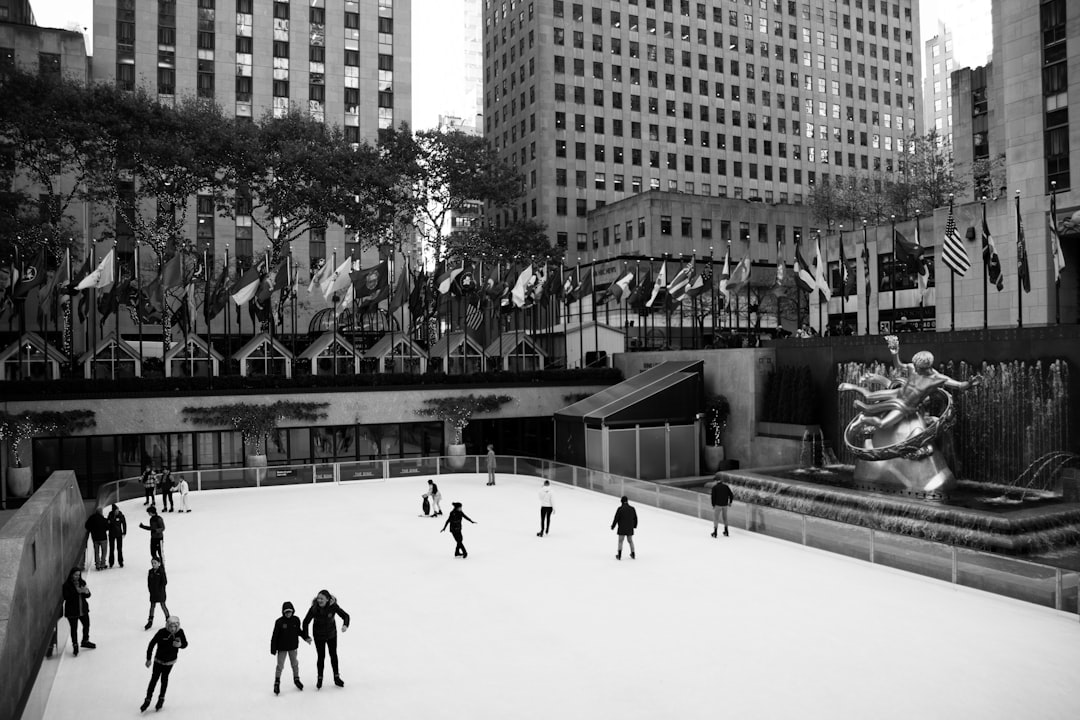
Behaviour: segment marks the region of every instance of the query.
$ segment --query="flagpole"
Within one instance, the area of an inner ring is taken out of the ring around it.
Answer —
[[[68,300],[63,332],[62,342],[67,344],[71,372],[74,376],[75,364],[73,334],[72,330],[73,324],[73,315],[74,297],[71,290],[75,283],[72,275],[71,254],[71,249],[69,245],[66,253],[67,275],[68,281],[67,296]]]
[[[871,282],[868,245],[867,234],[868,236],[867,220],[863,218],[862,222],[863,226],[864,242],[863,256],[864,260],[864,272],[866,276],[864,280],[864,288],[866,315],[865,326],[867,335],[871,335],[870,312],[870,294]]]
[[[1051,241],[1057,243],[1051,249],[1051,256],[1050,260],[1054,263],[1055,271],[1055,325],[1061,325],[1060,284],[1060,271],[1057,261],[1057,253],[1063,253],[1060,242],[1060,235],[1055,241],[1052,235]],[[1050,222],[1053,227],[1053,233],[1057,235],[1056,204],[1056,187],[1057,181],[1051,181],[1051,213]]]
[[[231,369],[231,332],[230,315],[232,311],[228,304],[230,298],[226,294],[225,310],[226,350],[224,358],[225,364],[223,375],[228,375]],[[230,265],[229,247],[226,243],[224,256],[225,260],[223,269],[226,285],[231,267]],[[226,293],[231,289],[226,286]]]
[[[984,330],[988,329],[988,263],[989,259],[986,254],[986,249],[984,246],[984,262],[982,283],[983,297],[983,326]],[[983,228],[987,227],[986,218],[986,195],[982,196],[982,216]],[[984,237],[983,242],[985,246],[986,241]]]
[[[892,296],[892,309],[890,325],[891,330],[894,334],[897,330],[896,297],[896,268],[897,260],[896,243],[895,214],[890,215],[891,226],[892,246],[890,269],[890,281]]]
[[[1021,280],[1017,283],[1018,289],[1018,327],[1023,329],[1023,282],[1018,271],[1018,279]],[[1017,222],[1017,238],[1020,239],[1021,227],[1020,204],[1020,190],[1017,190],[1015,194],[1016,224]],[[1020,262],[1026,262],[1026,246],[1023,248],[1025,257],[1023,258],[1018,257],[1018,270]],[[1030,268],[1027,272],[1030,273]]]
[[[87,317],[83,322],[85,351],[92,350],[96,342],[96,328],[97,324],[96,313],[96,288],[92,285],[84,289],[88,296],[87,303]],[[87,237],[88,242],[90,263],[87,267],[89,272],[93,272],[97,269],[96,252],[96,245],[92,238]]]
[[[212,322],[213,318],[209,316],[213,276],[212,267],[209,263],[209,256],[208,249],[204,249],[204,306],[203,311],[207,324],[207,356],[208,388],[212,389],[214,376],[213,355],[214,350],[213,339]]]
[[[273,348],[275,339],[275,321],[273,303],[273,290],[272,288],[267,300],[269,315],[269,336],[271,353]],[[269,278],[272,271],[270,261],[270,246],[268,245],[264,252],[264,267],[265,273],[260,284],[259,293],[262,290],[263,284],[268,284]]]
[[[115,303],[114,314],[115,318],[114,323],[115,340],[113,346],[112,378],[115,380],[116,376],[116,355],[119,348],[120,337],[119,316],[119,311],[117,291],[120,283],[119,260],[117,249],[117,241],[114,239],[112,248],[113,254],[113,280],[112,296]]]
[[[817,249],[820,251],[819,256],[824,267],[819,269],[823,278],[827,270],[827,245],[823,250],[822,247],[820,232],[817,233]],[[823,321],[823,312],[822,308],[828,301],[822,303],[823,294],[819,286],[818,292],[819,306],[819,334],[823,336],[826,334],[826,327]],[[749,322],[749,313],[748,315],[748,324]]]

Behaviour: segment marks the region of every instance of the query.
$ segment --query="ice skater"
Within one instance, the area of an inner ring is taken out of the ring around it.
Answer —
[[[155,506],[152,505],[145,510],[149,515],[149,525],[140,524],[139,527],[150,532],[150,552],[152,558],[156,558],[163,563],[163,537],[165,529],[165,524],[163,519],[159,515]]]
[[[177,488],[181,499],[181,509],[178,511],[182,513],[187,513],[191,512],[188,503],[188,496],[190,489],[186,476],[181,476],[181,478]]]
[[[540,502],[540,530],[537,534],[538,537],[542,537],[546,534],[550,534],[550,523],[554,502],[549,480],[545,480],[542,487],[538,493]]]
[[[63,613],[69,624],[71,641],[74,655],[78,656],[80,647],[90,649],[97,647],[89,638],[89,632],[90,624],[88,602],[91,593],[82,577],[82,569],[74,566],[70,571],[62,589],[63,605]],[[82,642],[78,642],[78,627],[81,622],[82,628]]]
[[[322,689],[325,655],[329,651],[335,686],[343,687],[344,683],[340,676],[337,652],[337,632],[335,614],[342,618],[342,632],[346,632],[350,621],[349,614],[338,605],[335,597],[328,590],[323,589],[316,595],[304,618],[301,630],[302,635],[307,635],[309,625],[313,623],[311,636],[315,643],[317,654],[317,688]]]
[[[724,527],[723,536],[729,536],[728,523],[728,508],[733,502],[734,496],[730,487],[721,480],[717,479],[711,490],[711,502],[713,509],[713,530],[710,537],[716,538],[719,524],[722,519]]]
[[[114,502],[107,518],[108,526],[109,557],[108,562],[110,568],[114,566],[114,561],[118,560],[120,568],[124,567],[123,550],[123,541],[127,531],[126,517]]]
[[[164,618],[170,617],[166,602],[167,575],[164,566],[158,558],[152,558],[151,562],[152,566],[148,572],[147,582],[150,604],[148,618],[143,630],[149,630],[153,626],[154,620],[155,605],[160,605]]]
[[[487,445],[486,462],[486,466],[488,477],[487,486],[495,486],[495,477],[496,457],[492,443]]]
[[[146,667],[153,667],[151,679],[147,688],[146,696],[140,708],[140,712],[145,712],[150,705],[154,691],[159,679],[161,683],[160,691],[155,709],[160,710],[163,706],[171,672],[177,660],[179,650],[189,646],[185,633],[181,628],[179,617],[171,616],[167,620],[166,628],[159,629],[148,644],[146,654]]]
[[[295,615],[295,609],[291,602],[285,601],[282,606],[282,616],[276,620],[272,634],[270,651],[272,655],[277,655],[274,688],[274,695],[280,694],[280,678],[287,655],[293,672],[294,685],[302,691],[304,687],[300,679],[297,652],[300,637],[310,644],[311,640],[302,627],[300,620]]]
[[[152,468],[146,467],[143,472],[140,480],[144,490],[144,505],[155,505],[155,495],[156,481]]]
[[[611,527],[614,531],[618,527],[618,543],[616,559],[621,560],[624,539],[629,543],[631,560],[636,557],[633,536],[638,523],[636,509],[630,505],[627,496],[621,496],[620,505],[615,514]]]
[[[175,508],[173,494],[175,485],[172,476],[171,469],[165,468],[159,478],[158,485],[158,490],[161,496],[162,502],[162,512],[173,512]]]
[[[456,541],[455,552],[455,557],[468,558],[468,553],[463,543],[462,528],[462,519],[467,520],[473,524],[477,524],[461,510],[462,506],[462,502],[452,502],[453,508],[440,532],[444,532],[449,525],[452,535]]]
[[[435,517],[443,514],[440,507],[441,495],[437,486],[431,479],[427,480],[428,488],[428,493],[424,496],[429,498],[431,502],[432,513],[431,516]]]
[[[92,541],[95,561],[95,570],[101,570],[106,569],[106,551],[108,540],[109,523],[102,513],[102,508],[97,507],[85,521],[84,527],[88,532]]]

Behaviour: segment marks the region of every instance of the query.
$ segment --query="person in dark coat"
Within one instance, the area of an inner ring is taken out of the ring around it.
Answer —
[[[179,650],[189,646],[186,636],[180,625],[180,618],[171,615],[167,620],[166,627],[158,630],[148,644],[146,654],[146,667],[153,665],[152,675],[144,701],[139,710],[144,712],[149,706],[159,678],[161,683],[160,691],[155,709],[160,710],[163,706],[171,672],[177,660]]]
[[[139,527],[150,532],[150,549],[151,557],[156,558],[163,563],[163,551],[162,549],[165,526],[164,520],[159,515],[155,506],[152,505],[146,510],[149,515],[149,525],[140,524]]]
[[[78,656],[80,647],[90,649],[96,648],[96,644],[89,640],[89,632],[90,624],[88,602],[91,593],[82,577],[82,569],[74,566],[70,571],[67,579],[62,587],[63,613],[69,622],[73,654]],[[81,622],[82,628],[82,642],[78,642],[78,626]]]
[[[93,545],[96,571],[106,569],[106,551],[108,539],[108,522],[102,513],[102,508],[97,507],[83,525],[90,535]]]
[[[162,499],[162,512],[173,512],[175,507],[173,493],[175,486],[170,469],[166,468],[163,471],[158,481],[158,490]]]
[[[166,602],[167,575],[164,566],[158,558],[151,559],[152,568],[148,571],[147,582],[150,603],[148,619],[144,629],[148,630],[153,626],[155,605],[160,604],[164,617],[170,617]]]
[[[280,693],[280,677],[283,669],[286,656],[288,656],[293,672],[295,686],[302,691],[303,685],[300,679],[297,652],[300,637],[310,644],[311,640],[302,627],[300,619],[295,616],[295,609],[291,602],[285,601],[282,606],[282,615],[275,623],[271,639],[271,654],[277,657],[274,687],[275,695]]]
[[[624,539],[628,541],[631,559],[636,558],[633,536],[638,523],[636,509],[630,505],[627,496],[621,496],[620,505],[616,512],[610,528],[614,530],[617,526],[618,540],[618,545],[616,559],[621,560],[623,543]]]
[[[729,507],[733,502],[734,496],[730,487],[721,480],[717,479],[711,490],[711,501],[714,515],[713,530],[710,537],[716,538],[719,523],[722,519],[724,527],[723,534],[725,537],[729,536],[727,513]]]
[[[462,526],[462,519],[467,520],[471,523],[476,524],[473,520],[466,515],[461,509],[463,504],[459,502],[453,502],[453,508],[440,532],[445,531],[449,525],[452,535],[456,541],[455,552],[455,557],[468,558],[468,553],[463,543]]]
[[[126,518],[115,503],[113,504],[107,519],[108,527],[109,549],[109,567],[114,567],[114,561],[118,560],[120,568],[124,567],[123,552],[123,540],[126,535],[127,529]]]
[[[336,686],[343,687],[344,683],[340,676],[337,652],[337,633],[335,615],[342,617],[342,632],[346,632],[350,621],[349,614],[338,605],[335,597],[328,590],[322,589],[316,596],[306,614],[302,626],[302,636],[307,634],[309,625],[313,623],[311,636],[315,643],[317,654],[317,689],[322,688],[325,655],[328,649]]]

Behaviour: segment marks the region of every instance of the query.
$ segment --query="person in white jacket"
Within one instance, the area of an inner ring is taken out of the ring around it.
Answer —
[[[550,534],[550,522],[554,507],[553,495],[551,490],[549,481],[545,480],[538,494],[540,501],[540,530],[537,534],[538,537],[542,537],[546,534]]]
[[[180,495],[181,503],[181,508],[179,512],[186,513],[191,512],[191,511],[188,505],[188,495],[190,490],[188,482],[184,476],[181,476],[181,479],[178,485],[178,491]]]

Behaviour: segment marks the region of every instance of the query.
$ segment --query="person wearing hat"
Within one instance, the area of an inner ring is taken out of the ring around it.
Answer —
[[[616,559],[621,560],[624,538],[629,543],[631,560],[636,558],[633,537],[637,524],[637,516],[636,509],[628,503],[628,497],[624,495],[620,500],[620,505],[615,514],[611,527],[614,531],[618,527],[618,543]]]
[[[467,558],[468,554],[463,544],[462,527],[462,520],[468,520],[470,523],[477,524],[461,510],[462,506],[462,502],[452,502],[453,508],[440,532],[445,531],[449,525],[452,535],[456,542],[455,553],[455,557]]]
[[[160,678],[161,684],[160,691],[155,709],[160,710],[163,705],[171,671],[177,660],[179,650],[189,646],[186,636],[180,625],[180,619],[176,616],[169,616],[166,627],[158,630],[148,644],[146,654],[146,667],[153,667],[151,678],[144,701],[139,709],[144,713],[150,705],[154,690]]]
[[[126,518],[115,502],[107,518],[108,525],[109,559],[109,568],[113,567],[115,559],[119,561],[119,565],[122,569],[124,565],[123,552],[123,540],[126,535],[127,529]]]
[[[150,550],[152,558],[156,558],[163,563],[163,557],[162,546],[165,527],[164,521],[159,515],[155,506],[151,505],[146,510],[149,515],[149,525],[140,524],[139,527],[150,532]]]
[[[282,604],[282,615],[275,623],[272,635],[270,652],[277,658],[274,688],[274,695],[280,694],[280,677],[283,669],[286,655],[290,662],[294,677],[294,684],[301,692],[304,687],[300,679],[297,652],[300,637],[310,644],[310,638],[302,627],[299,619],[295,615],[295,609],[291,602],[287,601]]]
[[[304,618],[301,630],[301,635],[306,637],[309,625],[313,623],[311,636],[315,643],[317,654],[317,689],[322,688],[325,656],[328,649],[336,687],[343,687],[344,683],[340,676],[337,652],[337,633],[335,615],[341,616],[343,623],[342,632],[346,632],[350,621],[350,615],[338,605],[334,596],[328,590],[324,589],[317,594]]]

